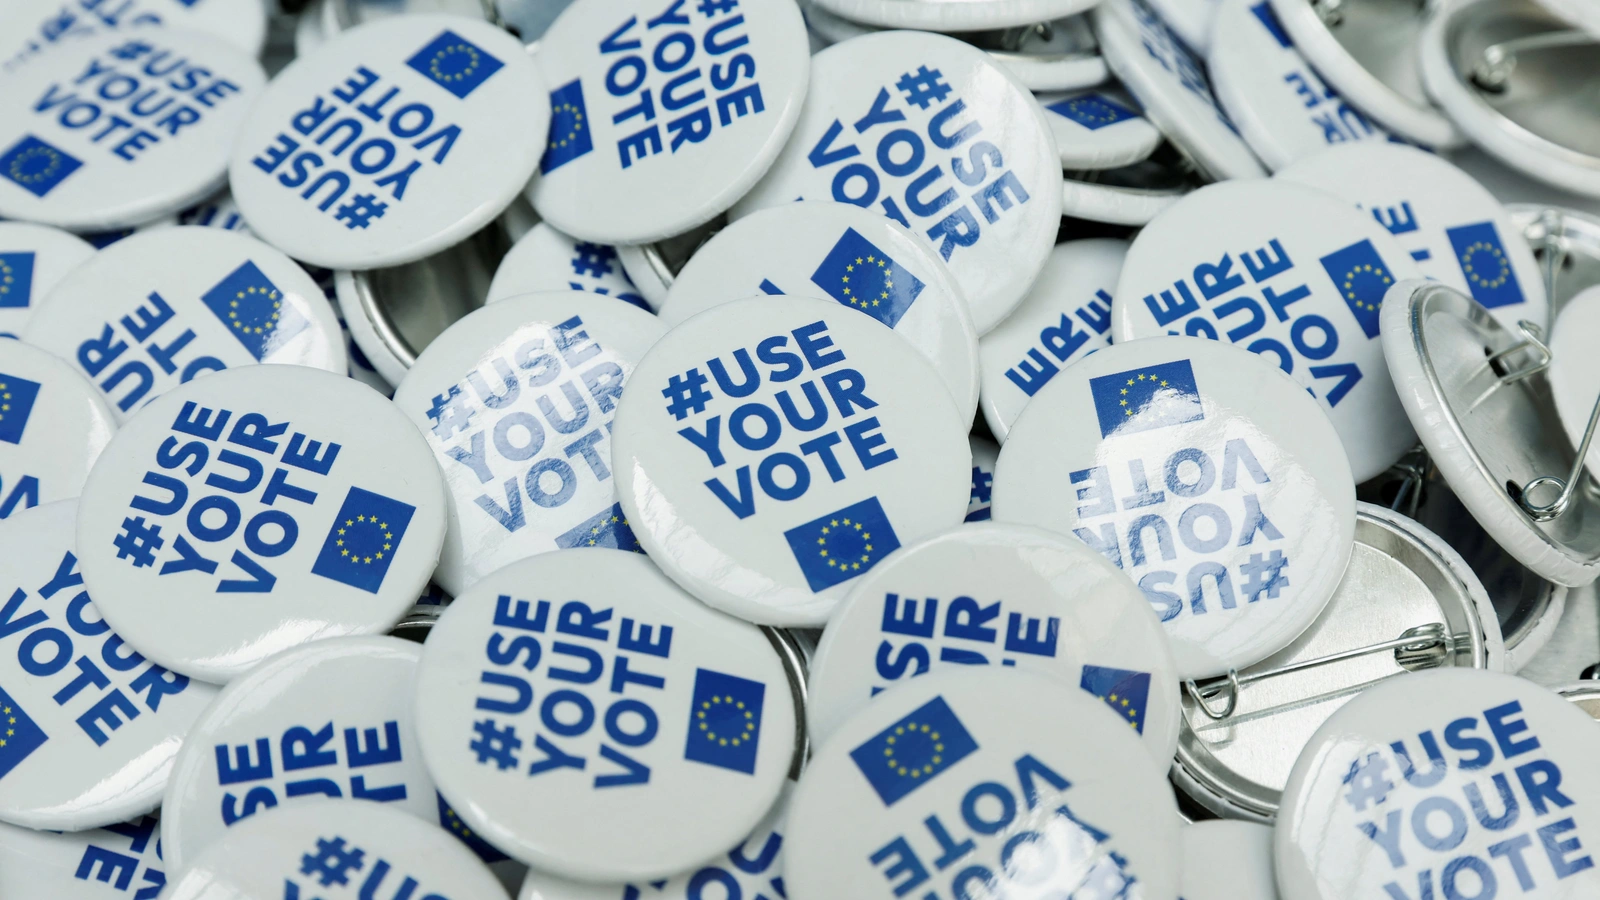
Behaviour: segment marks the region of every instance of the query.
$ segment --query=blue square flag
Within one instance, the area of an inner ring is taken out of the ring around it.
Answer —
[[[491,54],[447,28],[406,61],[407,65],[458,98],[464,99],[503,67],[503,63]]]
[[[1182,359],[1089,379],[1089,384],[1102,437],[1146,431],[1176,424],[1204,419],[1204,411],[1190,360]]]
[[[374,594],[378,593],[415,512],[415,507],[382,495],[356,487],[351,487],[312,567],[313,573]]]
[[[34,270],[35,256],[34,252],[0,252],[0,308],[25,308],[30,305],[31,291]]]
[[[0,759],[0,780],[5,777],[48,740],[48,737],[7,691],[0,687]]]
[[[1378,336],[1381,304],[1387,291],[1394,283],[1394,279],[1369,239],[1362,240],[1321,258],[1320,262],[1354,316],[1363,333],[1370,339]]]
[[[887,808],[920,787],[930,782],[978,749],[977,743],[941,695],[932,699],[851,751],[850,756]]]
[[[1080,679],[1080,687],[1099,698],[1140,734],[1142,734],[1148,695],[1152,677],[1150,673],[1085,664]]]
[[[575,79],[551,92],[551,122],[546,151],[541,163],[541,173],[548,173],[573,160],[588,154],[593,149],[591,128],[587,115],[581,80]]]
[[[756,681],[699,667],[696,674],[690,710],[684,759],[751,775],[755,771],[761,731],[765,685]]]
[[[1098,93],[1089,93],[1064,99],[1048,105],[1047,109],[1092,131],[1123,121],[1138,118],[1140,114],[1118,102]]]
[[[0,372],[0,442],[20,444],[41,387],[39,383]]]
[[[900,543],[878,499],[871,497],[788,530],[784,535],[812,591],[821,591],[865,573],[880,560],[900,547]]]
[[[81,161],[64,151],[31,135],[26,135],[0,155],[0,175],[40,198],[44,197],[82,166]]]
[[[891,328],[895,327],[926,285],[853,228],[847,228],[812,276],[812,281],[840,303],[868,314]]]
[[[1493,222],[1487,221],[1447,229],[1446,233],[1473,298],[1484,307],[1490,309],[1523,303],[1524,296]]]
[[[202,296],[202,302],[258,362],[282,346],[307,327],[309,323],[256,264],[247,260]]]

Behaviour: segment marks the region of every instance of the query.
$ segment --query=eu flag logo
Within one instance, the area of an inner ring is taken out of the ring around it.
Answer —
[[[312,567],[313,573],[374,594],[378,592],[415,511],[415,507],[357,487],[351,487]]]
[[[20,444],[40,388],[40,384],[14,376],[0,373],[0,442]]]
[[[281,292],[253,262],[247,261],[202,295],[202,301],[254,358],[260,361],[305,329],[309,323],[292,304],[287,303]]]
[[[1320,262],[1354,315],[1362,330],[1369,339],[1377,337],[1379,332],[1379,312],[1384,294],[1395,281],[1369,240],[1363,240],[1321,258]]]
[[[1150,673],[1140,672],[1085,664],[1080,681],[1080,688],[1098,697],[1139,733],[1143,734],[1144,715],[1151,679]]]
[[[448,803],[443,796],[436,791],[438,815],[440,826],[458,838],[486,863],[492,863],[507,859],[507,857],[471,830]]]
[[[1447,229],[1446,232],[1474,299],[1487,309],[1523,303],[1524,297],[1493,223],[1488,221]]]
[[[759,682],[702,668],[696,671],[684,759],[747,774],[754,774],[761,729],[765,685]]]
[[[901,545],[878,499],[872,497],[786,531],[784,535],[812,591],[821,591],[864,573]]]
[[[851,751],[850,756],[887,808],[930,781],[978,749],[978,745],[942,697],[936,697]]]
[[[503,67],[503,63],[486,51],[449,30],[445,30],[406,61],[407,65],[458,98],[464,99]]]
[[[35,254],[31,252],[0,252],[0,308],[24,308],[29,307],[34,268]]]
[[[31,135],[26,135],[0,156],[0,174],[41,199],[82,166],[82,162],[67,153]]]
[[[867,313],[893,329],[925,287],[922,282],[852,228],[847,228],[812,276],[812,281],[840,303]]]
[[[0,722],[4,726],[0,731],[0,779],[2,779],[45,743],[48,737],[4,689],[0,689]]]
[[[1189,360],[1177,360],[1090,379],[1089,383],[1102,437],[1140,432],[1181,423],[1202,420],[1205,415]]]
[[[1092,131],[1122,121],[1138,118],[1138,113],[1111,99],[1099,94],[1092,93],[1064,99],[1049,105],[1046,108]]]
[[[636,552],[643,552],[619,503],[615,504],[554,539],[559,547],[566,548],[601,547]]]
[[[541,163],[541,173],[548,173],[573,160],[587,154],[593,149],[591,132],[587,118],[581,80],[575,79],[552,92],[550,97],[552,116],[546,151]]]

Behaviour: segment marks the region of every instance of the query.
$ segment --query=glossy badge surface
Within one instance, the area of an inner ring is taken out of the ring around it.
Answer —
[[[1045,261],[1059,225],[1061,167],[1055,142],[1036,100],[986,53],[951,37],[915,32],[883,32],[849,40],[820,51],[813,61],[811,89],[796,131],[769,174],[731,212],[735,219],[759,209],[803,199],[830,199],[880,212],[929,240],[952,270],[966,297],[979,335],[991,329],[1020,302]]]
[[[793,0],[714,0],[692,4],[666,0],[579,0],[562,13],[541,41],[537,62],[547,84],[553,113],[548,146],[527,195],[543,218],[561,231],[589,241],[636,244],[664,239],[688,231],[726,210],[766,172],[794,128],[806,96],[810,63],[804,20]]]
[[[1576,900],[1600,894],[1600,869],[1593,860],[1600,842],[1600,776],[1593,764],[1600,751],[1600,728],[1583,710],[1548,689],[1513,676],[1469,670],[1444,670],[1414,675],[1363,691],[1328,720],[1293,770],[1276,834],[1275,857],[1282,900],[1344,900],[1350,896],[1460,897],[1527,896],[1550,900]]]
[[[1183,900],[1279,900],[1273,869],[1273,827],[1252,822],[1224,820],[1198,822],[1184,826],[1180,834],[1183,860],[1182,891]]]
[[[493,303],[519,294],[573,290],[615,297],[647,311],[650,307],[624,270],[615,247],[578,240],[561,233],[547,223],[539,222],[517,240],[501,261],[494,274],[486,302]]]
[[[101,829],[67,833],[50,832],[0,825],[0,896],[57,900],[106,900],[111,897],[144,895],[145,900],[156,898],[166,882],[166,866],[161,856],[157,819],[153,816],[142,816]]]
[[[1415,443],[1415,435],[1394,392],[1379,338],[1379,311],[1386,291],[1401,279],[1417,277],[1417,265],[1383,226],[1370,216],[1323,192],[1279,181],[1249,180],[1207,186],[1176,203],[1140,233],[1129,250],[1113,300],[1113,340],[1124,341],[1167,334],[1185,334],[1226,341],[1264,356],[1305,387],[1337,428],[1357,483],[1378,475]]]
[[[172,878],[161,900],[260,900],[267,897],[343,899],[414,896],[420,900],[504,900],[508,896],[489,869],[467,848],[438,828],[378,804],[328,800],[264,813],[229,831]]]
[[[613,458],[620,501],[639,543],[675,582],[713,607],[761,624],[820,626],[857,577],[899,547],[961,522],[966,511],[971,463],[964,422],[934,371],[912,347],[869,316],[835,302],[795,297],[780,304],[766,297],[729,302],[692,318],[668,333],[641,362],[618,407]]]
[[[970,420],[978,404],[977,337],[964,292],[933,248],[887,218],[845,203],[803,201],[756,212],[730,225],[697,250],[674,280],[659,314],[669,328],[719,303],[765,294],[828,298],[873,317],[902,336],[926,358],[949,390],[963,419]]]
[[[413,261],[455,244],[485,225],[515,198],[535,169],[551,117],[544,84],[520,41],[493,25],[456,16],[418,15],[389,18],[345,31],[280,72],[253,108],[233,143],[229,173],[233,196],[256,234],[296,258],[330,268],[363,270]]]
[[[397,621],[422,590],[435,566],[445,531],[445,491],[433,456],[415,427],[381,395],[347,377],[298,366],[257,366],[217,373],[162,396],[121,429],[92,473],[81,502],[78,545],[86,579],[110,622],[154,660],[196,678],[223,683],[276,652],[316,638],[380,632]]]
[[[136,225],[179,210],[211,194],[225,182],[228,153],[235,135],[266,80],[260,65],[248,54],[220,38],[203,33],[162,28],[106,31],[63,43],[0,78],[0,180],[0,215],[81,231],[108,230]]]
[[[1594,335],[1600,334],[1600,286],[1591,286],[1572,297],[1563,307],[1552,327],[1549,342],[1552,357],[1548,374],[1552,396],[1564,430],[1574,449],[1580,444],[1596,400],[1600,395],[1600,356],[1592,352]],[[1592,442],[1586,459],[1591,471],[1600,473],[1600,445]]]
[[[681,591],[640,555],[601,548],[548,553],[501,569],[458,598],[446,610],[424,644],[415,702],[423,755],[444,796],[473,830],[492,845],[542,871],[587,881],[615,882],[663,878],[705,862],[743,840],[776,802],[796,752],[796,717],[788,670],[762,630],[710,609]]]
[[[50,227],[19,222],[0,222],[0,337],[19,337],[50,290],[64,277],[96,252],[93,245],[67,232]]]
[[[616,500],[611,431],[618,402],[638,362],[667,329],[659,319],[620,300],[576,291],[523,295],[480,309],[457,322],[430,344],[395,391],[394,402],[424,436],[444,476],[449,496],[449,530],[434,579],[451,594],[459,594],[488,573],[519,559],[561,548],[599,546],[630,550],[639,548]]]
[[[1266,362],[1234,348],[1192,338],[1155,338],[1114,345],[1065,370],[1029,405],[1003,448],[995,477],[994,518],[1071,534],[1103,554],[1137,583],[1168,629],[1181,678],[1210,677],[1257,662],[1288,644],[1314,621],[1336,589],[1353,547],[1354,492],[1347,462],[1328,421],[1301,388]]]
[[[1,614],[5,635],[0,641],[0,808],[0,821],[31,828],[73,831],[108,826],[156,809],[182,738],[217,690],[160,667],[129,646],[103,619],[84,584],[74,546],[75,504],[62,501],[12,516],[0,524],[0,591],[6,596]]]
[[[1171,790],[1124,719],[1081,690],[1041,676],[994,667],[919,677],[889,691],[850,720],[816,752],[796,792],[790,815],[785,883],[791,900],[878,899],[908,896],[991,896],[1024,891],[1043,896],[1139,896],[1147,900],[1175,900],[1179,890],[1178,814]]]
[[[1179,681],[1166,635],[1142,593],[1100,555],[1076,539],[1025,526],[992,523],[964,525],[906,549],[861,578],[828,623],[808,671],[807,725],[813,742],[825,743],[851,716],[899,682],[934,671],[959,671],[958,666],[1003,666],[1044,675],[1101,699],[1140,736],[1161,771],[1168,767],[1177,742]]]
[[[94,387],[66,363],[44,351],[15,340],[0,340],[0,518],[5,518],[27,508],[78,497],[90,471],[116,429],[115,418]]]
[[[98,253],[62,280],[30,322],[23,339],[75,364],[75,369],[94,383],[121,423],[164,393],[214,372],[262,363],[288,363],[344,374],[347,364],[337,317],[314,280],[289,258],[261,241],[235,232],[203,227],[169,227],[129,236]]]
[[[249,56],[259,56],[266,38],[267,18],[264,0],[196,0],[190,3],[161,0],[133,0],[112,5],[94,0],[14,0],[0,17],[6,36],[0,44],[0,67],[8,68],[31,61],[37,53],[50,51],[63,40],[75,40],[100,31],[161,26],[206,32],[227,40]]]
[[[271,809],[330,797],[385,804],[441,826],[446,818],[418,749],[411,697],[421,648],[396,637],[373,636],[319,640],[280,653],[229,685],[194,724],[178,754],[161,812],[165,858],[173,869],[183,868],[240,822]]]

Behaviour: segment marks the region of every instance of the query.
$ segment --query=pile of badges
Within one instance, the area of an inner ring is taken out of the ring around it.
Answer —
[[[1592,0],[8,0],[0,10],[0,900],[1594,900],[1600,893],[1600,17]]]

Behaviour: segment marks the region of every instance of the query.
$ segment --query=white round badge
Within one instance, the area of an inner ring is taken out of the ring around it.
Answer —
[[[1548,689],[1514,676],[1473,669],[1449,668],[1407,675],[1365,690],[1335,712],[1316,733],[1290,774],[1275,834],[1276,877],[1283,900],[1344,900],[1349,897],[1491,898],[1521,895],[1549,900],[1579,900],[1600,895],[1600,869],[1593,860],[1600,843],[1600,728],[1584,710]]]
[[[1396,282],[1419,275],[1416,263],[1373,217],[1324,192],[1281,181],[1251,180],[1207,186],[1185,197],[1153,221],[1132,243],[1114,294],[1112,331],[1115,342],[1178,333],[1226,341],[1267,357],[1307,389],[1338,430],[1357,483],[1378,475],[1415,444],[1416,436],[1395,393],[1379,339],[1379,311],[1386,291]]]
[[[0,896],[22,898],[49,898],[53,900],[107,900],[119,886],[132,897],[143,891],[147,899],[158,896],[166,880],[166,866],[161,856],[157,819],[152,816],[140,816],[133,820],[98,829],[68,833],[58,833],[0,825]]]
[[[446,818],[418,749],[411,693],[421,651],[417,644],[391,636],[320,639],[279,653],[228,685],[192,726],[177,757],[163,803],[161,826],[165,858],[172,869],[182,868],[239,822],[278,806],[290,806],[327,797],[383,803],[439,825]]]
[[[1192,823],[1183,827],[1180,834],[1183,864],[1181,886],[1184,900],[1279,900],[1273,866],[1273,830],[1271,826],[1247,821],[1220,819]]]
[[[990,430],[1002,445],[1025,406],[1062,368],[1110,344],[1112,297],[1128,246],[1126,241],[1106,238],[1072,241],[1056,246],[1047,265],[1021,307],[980,341],[983,416]]]
[[[851,205],[822,201],[804,201],[755,212],[724,229],[698,250],[675,278],[659,314],[669,328],[720,303],[766,294],[829,298],[873,317],[906,339],[938,373],[965,421],[970,421],[978,405],[978,341],[965,297],[949,268],[929,245],[887,218]]]
[[[1073,538],[1029,527],[994,523],[962,526],[903,550],[862,578],[830,619],[809,668],[806,706],[808,730],[814,744],[824,744],[851,717],[882,692],[909,678],[971,665],[1013,667],[1049,677],[1101,699],[1139,735],[1161,773],[1169,767],[1177,745],[1179,721],[1179,679],[1166,634],[1140,590],[1100,554]]]
[[[613,475],[611,429],[617,404],[641,357],[667,330],[661,320],[622,301],[576,291],[523,295],[478,310],[455,323],[429,345],[395,390],[394,402],[426,439],[445,478],[448,493],[449,529],[434,580],[457,596],[487,574],[517,560],[561,548],[601,546],[633,551],[639,548],[619,505]]]
[[[1083,91],[1040,94],[1037,98],[1046,112],[1046,120],[1054,134],[1063,167],[1069,170],[1100,170],[1130,165],[1148,158],[1163,139],[1161,132],[1140,114],[1135,102],[1114,85]]]
[[[454,600],[428,635],[416,684],[416,713],[424,757],[442,792],[472,829],[490,844],[542,871],[587,882],[666,878],[708,860],[744,839],[777,801],[796,751],[796,718],[789,670],[762,630],[710,609],[678,589],[642,556],[611,550],[572,550],[542,555],[502,568]]]
[[[1352,106],[1320,78],[1294,46],[1267,0],[1220,0],[1217,9],[1207,67],[1217,99],[1251,149],[1270,170],[1276,171],[1326,148],[1358,142],[1384,143],[1392,140],[1389,134]]]
[[[1214,39],[1214,21],[1219,14],[1220,0],[1150,0],[1150,4],[1170,28],[1183,42],[1186,46],[1202,57],[1207,55]]]
[[[991,503],[994,471],[1000,449],[994,442],[973,434],[969,436],[969,447],[972,457],[971,486],[965,522],[986,522],[992,518]]]
[[[172,29],[129,29],[97,33],[63,44],[0,79],[0,215],[81,231],[111,230],[136,225],[175,212],[215,192],[225,181],[229,148],[266,78],[259,64],[238,48],[210,34]]]
[[[0,340],[0,520],[33,506],[78,497],[90,470],[117,428],[114,415],[95,388],[65,362],[44,351],[15,340]]]
[[[1145,900],[1176,900],[1179,884],[1179,819],[1171,788],[1123,717],[1080,689],[1039,675],[986,667],[929,674],[894,688],[852,717],[815,753],[794,795],[787,843],[786,886],[791,900],[886,900],[906,896],[956,896],[1141,897]]]
[[[262,813],[230,830],[171,878],[161,900],[261,900],[265,898],[340,898],[357,896],[430,900],[506,900],[507,894],[490,870],[465,847],[434,826],[380,804],[325,800]]]
[[[1216,102],[1202,64],[1142,0],[1106,0],[1094,9],[1092,20],[1109,68],[1143,106],[1146,117],[1198,164],[1212,180],[1259,177],[1266,172]]]
[[[181,740],[217,690],[148,661],[105,622],[85,586],[79,559],[74,552],[74,504],[60,501],[0,521],[0,589],[4,599],[0,665],[0,821],[31,828],[74,831],[111,825],[153,811],[158,805]],[[5,896],[43,896],[8,892]]]
[[[550,119],[546,90],[533,61],[514,37],[491,24],[457,16],[409,15],[384,19],[345,31],[287,67],[272,82],[241,127],[233,146],[229,175],[232,194],[255,232],[293,257],[330,268],[364,270],[410,262],[460,242],[497,216],[519,193],[536,167]]]
[[[131,0],[113,5],[76,0],[11,0],[0,19],[5,37],[0,38],[0,69],[28,63],[38,53],[51,51],[60,42],[77,39],[105,30],[130,29],[134,37],[145,36],[135,29],[147,26],[164,26],[208,33],[227,41],[249,56],[260,56],[266,40],[267,12],[263,0],[179,0],[175,3],[164,0]]]
[[[78,545],[85,578],[111,624],[150,657],[175,670],[214,683],[226,682],[275,652],[318,638],[385,631],[409,608],[434,569],[445,532],[445,493],[434,457],[415,427],[381,395],[347,377],[298,366],[260,366],[222,372],[176,389],[153,402],[116,434],[83,490]]]
[[[1580,291],[1565,303],[1550,331],[1549,344],[1551,359],[1547,374],[1553,399],[1564,430],[1574,449],[1580,444],[1590,416],[1600,392],[1600,355],[1593,352],[1593,339],[1600,331],[1600,284]],[[1600,473],[1600,440],[1592,442],[1587,457],[1590,472]]]
[[[537,223],[510,248],[495,271],[486,302],[491,303],[521,294],[571,290],[615,297],[647,311],[652,309],[625,272],[614,246],[577,240],[559,232],[547,223]]]
[[[1384,226],[1415,261],[1424,276],[1468,293],[1507,327],[1515,330],[1517,321],[1528,320],[1543,328],[1548,322],[1549,307],[1540,266],[1522,233],[1502,204],[1473,178],[1436,155],[1395,143],[1364,143],[1333,148],[1299,162],[1280,173],[1282,179],[1316,188],[1358,206]]]
[[[72,234],[50,227],[18,222],[0,222],[0,337],[19,337],[50,290],[64,277],[95,254],[95,247]]]
[[[337,318],[315,281],[288,257],[258,240],[219,228],[171,227],[133,235],[100,252],[63,279],[34,316],[24,334],[25,340],[69,361],[96,386],[122,422],[164,393],[207,373],[262,363],[286,363],[345,373],[347,363]]]
[[[951,32],[978,31],[1023,25],[1029,26],[1081,12],[1095,5],[1098,0],[811,0],[814,4],[847,19],[885,28]]]
[[[767,171],[795,127],[807,89],[810,60],[804,20],[793,0],[698,0],[694,4],[667,0],[579,0],[565,10],[540,41],[537,64],[549,86],[553,115],[547,148],[527,195],[543,218],[564,233],[593,242],[642,244],[684,233],[729,209]]]
[[[820,626],[859,576],[899,547],[963,521],[971,466],[966,426],[935,372],[911,346],[870,318],[835,302],[795,297],[781,304],[759,297],[719,305],[671,330],[641,362],[618,408],[613,457],[621,505],[641,545],[674,581],[713,607],[761,624]]]
[[[731,212],[735,219],[759,209],[803,199],[836,200],[884,214],[930,242],[948,264],[966,296],[979,335],[994,327],[1020,302],[1042,266],[1060,225],[1060,165],[1056,144],[1037,101],[986,53],[951,37],[898,31],[872,34],[828,47],[813,59],[811,90],[795,134],[770,172]]]
[[[1173,641],[1180,677],[1193,680],[1244,668],[1285,647],[1312,624],[1335,592],[1353,548],[1356,503],[1350,469],[1332,426],[1303,388],[1263,359],[1215,342],[1177,336],[1116,343],[1063,371],[1025,410],[1002,449],[994,485],[994,520],[1041,526],[1082,540],[1125,571],[1155,608]]]

